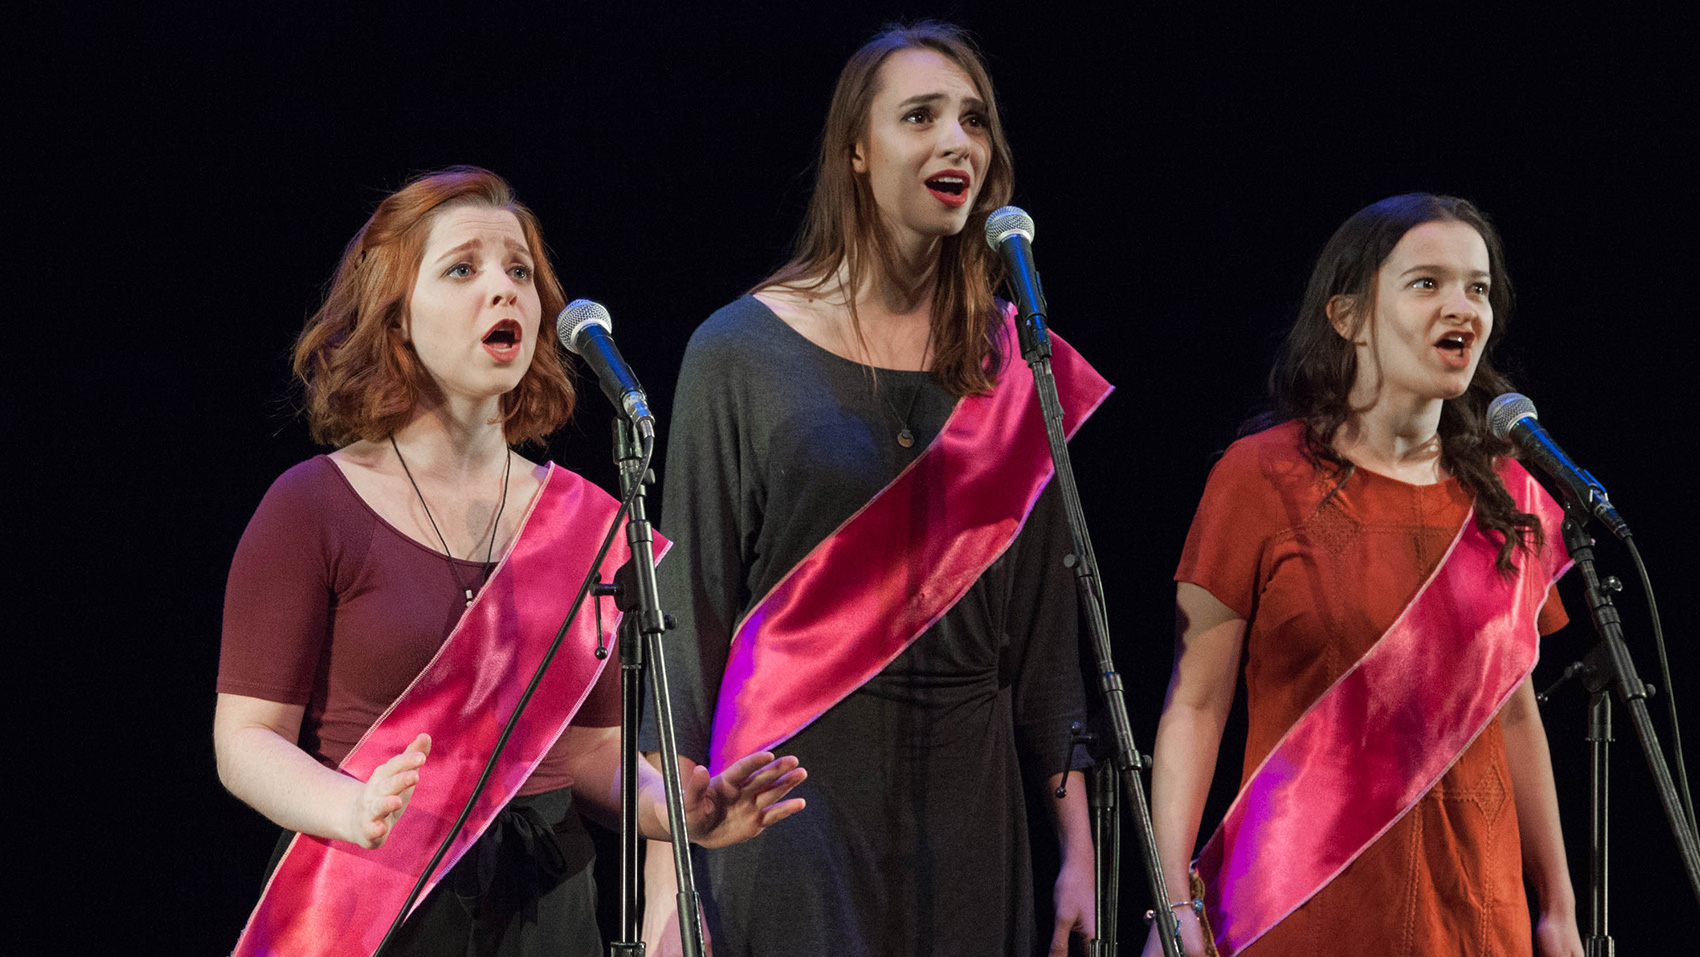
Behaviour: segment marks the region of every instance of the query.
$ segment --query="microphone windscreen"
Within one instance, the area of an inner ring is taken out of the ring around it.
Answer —
[[[1521,393],[1509,392],[1496,397],[1490,404],[1487,411],[1487,417],[1490,430],[1495,437],[1503,439],[1508,437],[1515,424],[1524,417],[1538,419],[1534,403]]]
[[[600,303],[586,299],[578,299],[569,303],[560,313],[557,320],[557,334],[563,345],[577,356],[582,354],[576,343],[577,336],[588,325],[599,325],[605,330],[611,333],[611,317],[607,309]]]
[[[1021,235],[1031,244],[1035,239],[1035,225],[1032,217],[1019,207],[1005,206],[993,212],[988,218],[985,225],[985,233],[988,244],[994,250],[999,250],[1006,239],[1012,235]]]

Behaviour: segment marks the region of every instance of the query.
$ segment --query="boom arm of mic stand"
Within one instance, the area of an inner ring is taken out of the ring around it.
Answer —
[[[1606,650],[1616,693],[1626,706],[1639,740],[1660,801],[1665,811],[1691,889],[1700,904],[1700,841],[1690,827],[1646,707],[1647,687],[1640,679],[1623,637],[1620,616],[1596,573],[1593,557],[1593,541],[1583,527],[1588,514],[1585,508],[1566,503],[1567,518],[1562,525],[1565,542],[1571,556],[1584,578],[1586,598],[1594,628]]]
[[[1159,936],[1166,957],[1183,957],[1178,944],[1176,919],[1168,901],[1146,793],[1139,773],[1144,765],[1134,743],[1121,675],[1114,668],[1102,583],[1089,537],[1063,430],[1063,411],[1048,354],[1023,352],[1033,373],[1056,475],[1064,501],[1074,547],[1077,590],[1085,607],[1104,704],[1111,723],[1113,756],[1133,821],[1160,930]]]
[[[646,518],[644,486],[653,480],[646,461],[651,443],[646,437],[641,446],[637,430],[628,417],[620,416],[615,419],[615,456],[621,472],[622,494],[633,499],[626,529],[638,591],[635,627],[623,629],[622,656],[632,652],[640,661],[633,667],[622,657],[623,674],[637,674],[636,680],[623,681],[623,693],[630,693],[641,687],[642,670],[648,668],[656,719],[678,896],[678,909],[682,951],[685,957],[701,957],[703,950],[699,900],[695,889],[668,686],[661,637],[666,621],[660,608],[655,573],[653,528]],[[629,808],[630,820],[624,820],[622,871],[628,895],[635,898],[637,842],[634,796],[638,779],[636,725],[623,729],[622,763],[623,819]],[[627,931],[636,940],[635,901],[622,901]],[[640,708],[628,699],[623,710],[629,720]],[[640,945],[629,953],[642,953]]]

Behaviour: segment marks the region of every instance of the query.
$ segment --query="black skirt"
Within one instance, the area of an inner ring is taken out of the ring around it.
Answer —
[[[593,843],[574,807],[571,787],[510,800],[475,844],[425,898],[399,930],[384,953],[390,957],[599,957],[603,949],[596,919]],[[295,834],[287,831],[280,838],[267,869],[267,879]]]

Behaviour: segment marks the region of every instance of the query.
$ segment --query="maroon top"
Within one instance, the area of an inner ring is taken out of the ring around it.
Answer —
[[[289,469],[268,490],[237,546],[227,585],[217,691],[306,706],[298,744],[327,766],[336,766],[429,662],[465,611],[464,595],[443,555],[396,530],[362,500],[333,461],[321,455]],[[617,725],[620,717],[618,666],[609,666],[571,723],[591,727]],[[565,752],[557,744],[519,793],[532,794],[571,785]],[[462,582],[482,581],[482,563],[454,560]]]

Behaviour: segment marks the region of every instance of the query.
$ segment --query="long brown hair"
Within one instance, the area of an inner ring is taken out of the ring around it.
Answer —
[[[1273,410],[1248,422],[1242,432],[1255,431],[1295,417],[1307,421],[1307,450],[1320,468],[1325,463],[1340,471],[1339,482],[1351,474],[1353,466],[1334,451],[1331,440],[1352,413],[1349,397],[1357,376],[1357,356],[1352,341],[1374,313],[1377,272],[1403,236],[1412,228],[1431,221],[1462,222],[1476,230],[1487,248],[1491,281],[1487,294],[1494,318],[1472,381],[1463,395],[1444,401],[1438,427],[1441,465],[1476,497],[1475,522],[1484,531],[1503,535],[1497,563],[1502,572],[1511,570],[1514,549],[1544,540],[1537,516],[1518,510],[1494,468],[1495,459],[1512,453],[1512,445],[1489,432],[1485,414],[1488,403],[1514,386],[1492,365],[1495,347],[1505,334],[1512,309],[1512,288],[1499,235],[1485,215],[1466,199],[1426,193],[1410,193],[1387,198],[1355,213],[1331,237],[1317,260],[1298,314],[1278,354],[1268,384]],[[1339,296],[1352,303],[1351,337],[1336,331],[1327,314],[1328,303]]]
[[[322,306],[308,320],[294,347],[293,371],[306,390],[305,410],[314,441],[339,447],[359,439],[380,440],[403,426],[435,384],[401,331],[434,215],[450,206],[470,205],[510,211],[517,217],[534,260],[534,278],[544,318],[557,314],[565,304],[562,288],[549,263],[539,222],[498,175],[477,167],[459,166],[421,175],[384,199],[347,246]],[[518,386],[499,400],[504,433],[508,442],[537,441],[564,425],[572,414],[577,395],[552,336],[545,335]]]
[[[927,49],[943,56],[966,73],[983,100],[991,150],[983,186],[962,233],[942,239],[932,307],[933,374],[943,387],[957,396],[989,390],[1003,361],[994,291],[1003,280],[1003,263],[980,237],[988,214],[1009,202],[1013,185],[1012,156],[1002,128],[991,80],[976,45],[962,28],[935,21],[922,21],[909,26],[889,25],[853,54],[838,77],[823,131],[814,188],[792,260],[750,291],[782,286],[819,289],[845,270],[852,327],[858,340],[862,337],[854,296],[873,268],[895,275],[899,270],[898,254],[874,200],[868,178],[855,173],[851,162],[854,149],[867,136],[872,102],[878,91],[878,70],[893,53],[907,49]]]

